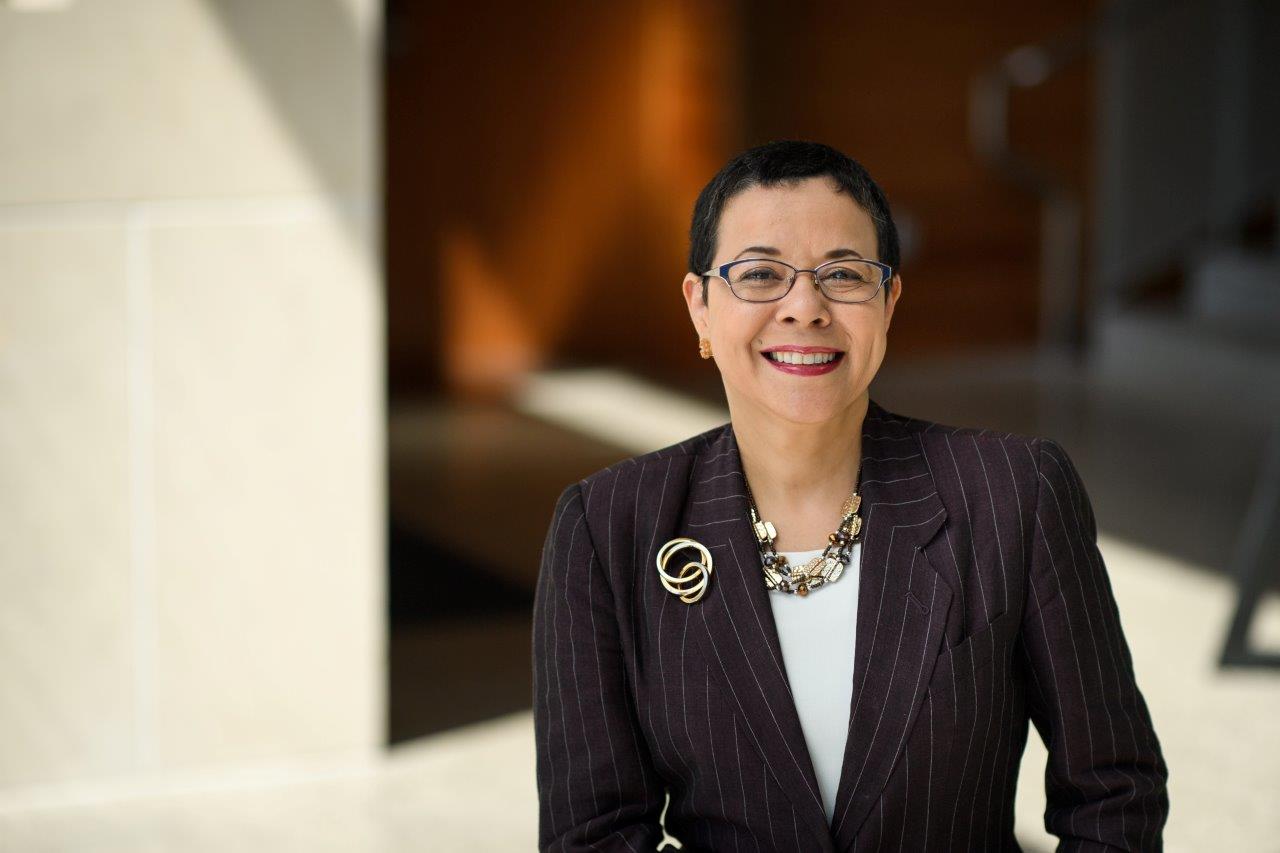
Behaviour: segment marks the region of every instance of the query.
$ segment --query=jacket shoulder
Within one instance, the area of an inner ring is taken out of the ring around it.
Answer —
[[[1050,439],[1038,435],[903,416],[899,416],[903,429],[917,436],[931,474],[949,510],[954,506],[964,511],[970,492],[976,494],[997,483],[1006,485],[997,493],[1008,495],[1016,493],[1019,503],[1034,500],[1039,480],[1039,461],[1044,447],[1055,445]]]
[[[632,588],[636,561],[647,564],[647,552],[661,531],[674,530],[683,511],[693,464],[698,455],[721,436],[726,424],[656,450],[628,457],[590,474],[566,486],[557,502],[556,527],[561,514],[571,514],[581,518],[611,587],[621,595]]]
[[[971,446],[975,444],[984,449],[994,449],[1001,445],[1007,448],[1024,447],[1036,448],[1045,438],[1033,434],[1003,431],[987,428],[954,424],[902,415],[898,415],[899,422],[903,428],[920,436],[921,441],[927,448],[931,448],[961,441]]]

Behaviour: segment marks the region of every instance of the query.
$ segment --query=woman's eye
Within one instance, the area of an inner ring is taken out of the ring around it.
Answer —
[[[771,280],[777,278],[775,272],[766,268],[749,270],[742,276],[746,279],[761,281],[762,280]]]

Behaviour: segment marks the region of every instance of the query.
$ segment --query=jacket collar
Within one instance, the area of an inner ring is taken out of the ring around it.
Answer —
[[[697,636],[730,705],[822,850],[847,849],[885,786],[920,705],[942,640],[951,591],[930,567],[924,548],[947,520],[919,437],[906,418],[890,413],[870,398],[862,432],[862,542],[850,724],[833,820],[828,826],[815,774],[786,675],[775,620],[765,588],[745,490],[745,477],[732,423],[724,425],[698,453],[693,465],[684,518],[677,535],[696,539],[709,549],[713,562],[712,580],[701,600],[691,604]]]

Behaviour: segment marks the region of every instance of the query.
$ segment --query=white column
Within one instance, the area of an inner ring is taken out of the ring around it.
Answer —
[[[373,753],[383,742],[384,658],[382,307],[378,250],[377,1],[244,3],[189,0],[85,0],[44,5],[0,3],[0,673],[0,805],[33,791],[181,772]]]

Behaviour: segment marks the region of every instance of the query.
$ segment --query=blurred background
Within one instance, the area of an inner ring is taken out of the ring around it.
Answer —
[[[0,761],[0,850],[516,850],[536,845],[530,644],[532,591],[554,499],[565,485],[619,459],[678,441],[728,419],[714,362],[702,362],[680,291],[693,198],[724,160],[748,145],[788,136],[826,141],[862,161],[886,190],[904,238],[903,293],[873,398],[898,414],[1059,439],[1083,472],[1137,671],[1171,768],[1168,850],[1280,850],[1280,5],[1268,0],[1099,0],[906,4],[721,0],[443,4],[390,0],[0,0]],[[1044,749],[1032,732],[1020,784],[1017,836],[1030,852],[1054,849],[1042,826]]]

